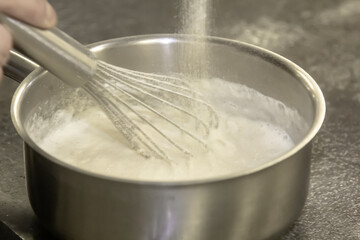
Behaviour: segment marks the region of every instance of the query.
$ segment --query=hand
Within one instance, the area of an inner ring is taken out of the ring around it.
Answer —
[[[8,15],[35,26],[46,29],[52,27],[56,25],[57,19],[56,14],[52,6],[45,0],[0,0],[0,12]],[[0,82],[3,75],[3,71],[2,68],[6,63],[9,57],[9,52],[12,47],[12,39],[10,34],[3,25],[0,24]]]

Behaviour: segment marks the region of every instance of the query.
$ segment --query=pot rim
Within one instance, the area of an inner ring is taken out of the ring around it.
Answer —
[[[179,41],[190,40],[196,38],[200,38],[215,43],[229,45],[254,54],[263,58],[269,59],[284,70],[297,77],[306,88],[312,99],[315,111],[313,123],[305,137],[297,144],[283,155],[268,161],[254,168],[247,170],[240,170],[234,173],[193,180],[169,180],[165,181],[155,180],[137,180],[112,176],[108,176],[81,169],[60,160],[41,149],[30,137],[27,133],[21,120],[19,112],[23,94],[32,83],[36,79],[47,72],[47,71],[40,67],[37,68],[27,76],[14,93],[11,105],[11,117],[14,125],[18,133],[26,144],[55,164],[84,175],[105,180],[119,182],[123,182],[142,185],[169,186],[178,186],[200,184],[223,181],[238,178],[257,173],[276,165],[288,159],[297,153],[311,142],[320,129],[325,118],[326,106],[324,97],[320,88],[312,77],[303,69],[293,62],[278,54],[266,49],[251,44],[229,39],[211,36],[202,37],[180,34],[148,34],[144,35],[137,35],[111,39],[97,42],[87,45],[93,52],[99,51],[110,46],[122,44],[146,44],[151,42],[164,44]]]

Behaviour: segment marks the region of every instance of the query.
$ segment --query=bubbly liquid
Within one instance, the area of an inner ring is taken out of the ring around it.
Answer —
[[[27,126],[30,135],[42,148],[55,157],[69,164],[79,168],[105,175],[136,180],[163,181],[204,179],[229,174],[238,173],[250,170],[283,154],[294,146],[294,139],[301,138],[302,133],[297,130],[308,128],[297,112],[286,107],[282,103],[261,94],[240,84],[232,83],[217,79],[212,79],[211,83],[204,87],[205,96],[210,102],[219,116],[219,125],[217,129],[212,130],[208,139],[208,150],[195,158],[188,158],[180,157],[168,161],[152,158],[147,160],[128,147],[127,143],[105,115],[96,105],[92,104],[82,108],[74,106],[76,102],[58,110],[49,116],[36,112],[28,119]],[[44,110],[49,102],[38,108]],[[288,136],[291,131],[292,137]]]

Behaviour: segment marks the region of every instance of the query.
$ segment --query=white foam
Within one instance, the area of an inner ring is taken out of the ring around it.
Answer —
[[[213,79],[204,91],[219,116],[219,127],[211,132],[208,141],[208,150],[195,158],[185,159],[181,158],[175,159],[169,163],[159,159],[145,159],[128,147],[126,142],[118,131],[99,108],[91,104],[79,111],[72,104],[64,108],[60,108],[50,117],[42,117],[42,114],[35,113],[30,117],[27,125],[30,135],[41,147],[54,156],[71,165],[96,173],[123,178],[142,180],[189,180],[200,179],[247,171],[283,154],[294,146],[293,140],[295,136],[290,137],[288,133],[279,124],[278,118],[289,123],[289,126],[303,126],[305,123],[297,113],[276,100],[267,97],[242,85],[223,81],[219,79]]]

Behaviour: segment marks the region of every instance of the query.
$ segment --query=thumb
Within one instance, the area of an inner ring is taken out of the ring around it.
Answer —
[[[50,28],[56,25],[57,19],[55,11],[51,5],[45,0],[0,0],[0,12],[2,12],[20,20],[41,28]]]

